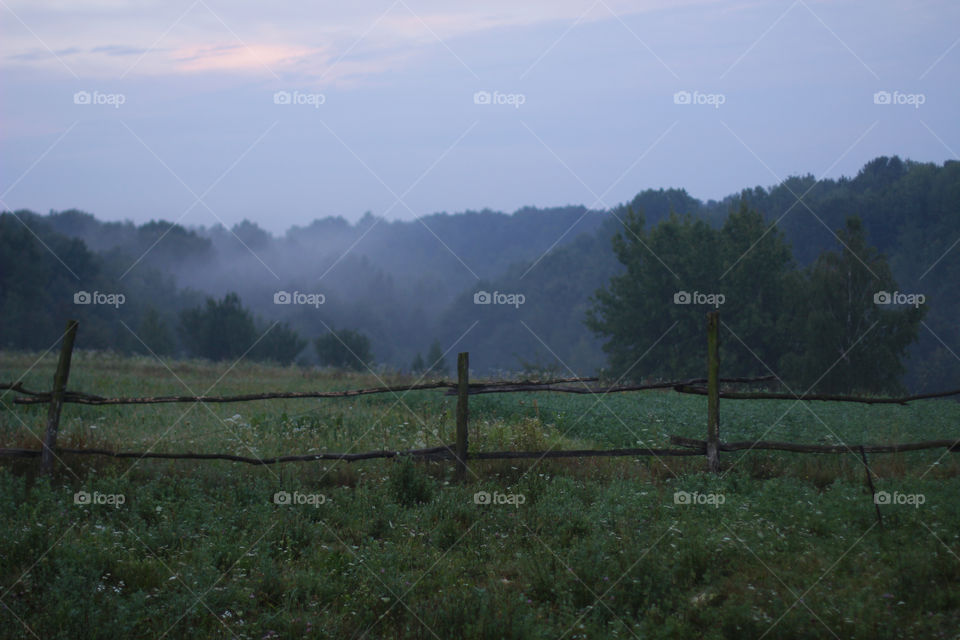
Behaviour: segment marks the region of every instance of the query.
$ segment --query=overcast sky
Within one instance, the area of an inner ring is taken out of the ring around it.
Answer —
[[[345,3],[77,0],[0,2],[0,208],[37,210],[79,208],[108,220],[165,218],[189,225],[233,224],[247,217],[274,232],[332,214],[355,220],[366,211],[392,219],[471,209],[580,204],[599,208],[623,202],[645,188],[684,187],[696,198],[719,198],[747,186],[769,186],[791,174],[852,175],[871,157],[894,154],[920,161],[956,160],[959,147],[960,2],[768,1],[755,2],[567,0],[461,3],[409,0]]]

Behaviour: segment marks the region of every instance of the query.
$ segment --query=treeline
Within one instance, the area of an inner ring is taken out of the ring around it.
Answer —
[[[843,383],[848,357],[843,342],[853,329],[834,332],[830,316],[842,308],[834,297],[853,295],[845,289],[826,287],[828,272],[839,267],[822,261],[847,256],[851,264],[861,268],[875,257],[884,261],[889,270],[871,266],[864,286],[891,293],[924,295],[923,318],[909,321],[915,338],[903,351],[898,343],[891,351],[902,355],[895,363],[878,356],[870,377],[889,381],[891,375],[913,392],[935,391],[960,380],[960,246],[960,162],[949,161],[941,165],[882,157],[869,162],[855,177],[818,181],[811,176],[792,178],[772,188],[755,187],[720,201],[700,202],[681,190],[648,190],[613,211],[603,227],[556,249],[529,270],[529,263],[518,265],[498,278],[478,283],[484,289],[525,293],[527,302],[518,309],[492,305],[477,312],[470,308],[467,292],[447,310],[440,325],[442,341],[455,340],[476,318],[481,323],[460,343],[471,351],[471,360],[493,369],[505,362],[528,362],[532,367],[559,366],[564,372],[623,371],[614,354],[601,348],[612,336],[588,330],[584,323],[589,311],[598,305],[597,291],[640,261],[663,282],[646,281],[643,295],[649,304],[632,325],[636,341],[650,347],[680,314],[697,311],[693,323],[701,323],[704,307],[678,307],[672,304],[673,291],[729,292],[721,311],[726,325],[737,331],[735,316],[756,327],[757,340],[745,341],[777,375],[789,375],[802,392],[803,383],[826,373],[820,387]],[[766,247],[774,231],[782,240],[769,248],[773,256],[790,259],[776,270],[790,275],[790,285],[765,286],[767,265],[741,271],[745,297],[734,295],[737,270],[714,282],[729,267],[719,257],[730,253],[716,237],[742,203],[763,218],[750,233],[766,234],[754,252]],[[702,325],[699,334],[671,331],[631,372],[632,376],[669,378],[681,371],[675,363],[681,359],[702,372]],[[634,221],[627,235],[636,242],[663,241],[655,256],[641,245],[625,265],[611,249],[614,236],[623,232],[631,210],[642,222],[642,233]],[[842,242],[850,218],[857,218],[864,247],[851,253]],[[756,357],[728,353],[723,369],[730,375],[745,375],[730,366],[758,366]],[[872,349],[871,341],[889,339],[876,324],[851,353]],[[864,307],[868,324],[896,307]],[[725,335],[725,351],[746,350],[729,334]],[[822,351],[820,358],[785,355]],[[654,326],[647,315],[670,321]],[[818,364],[831,356],[837,365]]]
[[[12,213],[0,213],[0,347],[8,349],[46,350],[58,339],[66,318],[78,318],[83,328],[78,341],[78,347],[163,356],[189,356],[217,360],[234,360],[240,357],[289,364],[302,354],[308,342],[285,323],[261,319],[244,307],[237,294],[229,292],[219,300],[194,291],[177,289],[171,278],[151,267],[127,272],[129,258],[109,251],[99,254],[92,253],[81,240],[65,238],[46,225],[34,222],[29,228]],[[317,363],[356,370],[374,362],[367,339],[357,332],[331,330],[314,342]]]
[[[142,224],[103,222],[78,210],[40,215],[27,211],[0,214],[0,348],[44,350],[55,340],[66,317],[78,317],[83,324],[78,347],[226,359],[235,353],[282,362],[373,362],[404,370],[446,372],[446,364],[433,365],[448,348],[471,351],[471,365],[479,372],[538,370],[623,373],[659,338],[627,375],[647,378],[685,375],[691,367],[700,372],[703,305],[673,304],[673,293],[723,294],[725,370],[731,375],[776,372],[800,386],[843,387],[868,370],[877,390],[905,383],[911,390],[931,390],[960,377],[960,326],[954,321],[960,304],[960,249],[960,163],[922,164],[891,158],[871,160],[854,178],[816,181],[812,176],[795,177],[769,189],[756,187],[719,201],[700,202],[682,190],[648,190],[607,213],[574,206],[542,210],[527,208],[510,215],[490,211],[432,215],[417,221],[387,221],[368,215],[352,225],[341,218],[320,219],[276,237],[248,221],[235,226],[187,229],[164,221]],[[865,303],[869,290],[924,294],[925,302],[913,310]],[[122,306],[73,304],[73,295],[82,291],[124,295]],[[323,294],[323,305],[275,304],[277,291]],[[476,303],[480,292],[524,299],[520,305]],[[317,346],[320,339],[343,350],[339,357]],[[850,361],[848,353],[873,352],[873,360]],[[872,329],[855,345],[860,322]]]
[[[613,375],[634,378],[648,371],[651,361],[667,377],[686,378],[704,374],[704,311],[721,308],[722,331],[721,360],[728,375],[775,375],[800,394],[812,389],[828,392],[846,391],[884,393],[900,391],[907,346],[915,340],[926,306],[887,303],[886,297],[898,289],[889,267],[877,250],[868,246],[860,219],[851,217],[838,233],[839,250],[822,252],[810,267],[798,269],[782,233],[768,228],[762,216],[742,202],[739,210],[731,213],[719,230],[690,217],[673,216],[648,230],[641,215],[628,210],[623,230],[614,237],[614,251],[627,270],[596,293],[596,304],[588,313],[588,327],[608,339],[604,345]]]

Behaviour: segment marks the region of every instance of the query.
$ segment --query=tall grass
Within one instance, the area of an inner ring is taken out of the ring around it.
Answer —
[[[923,502],[883,504],[880,527],[858,456],[757,452],[723,455],[724,474],[705,474],[703,459],[575,459],[472,462],[467,485],[454,482],[452,465],[401,460],[300,463],[264,468],[225,462],[118,460],[66,455],[53,480],[36,477],[37,460],[0,459],[0,637],[85,638],[121,637],[622,638],[821,638],[953,637],[960,626],[960,486],[957,455],[932,451],[869,457],[878,490],[897,496],[923,496]],[[131,450],[232,452],[259,455],[427,446],[452,441],[454,399],[436,391],[352,399],[260,402],[213,406],[90,407],[66,404],[60,443]],[[592,398],[553,393],[471,396],[471,446],[474,450],[666,446],[670,434],[703,437],[706,400],[665,391]],[[724,439],[788,439],[806,442],[914,440],[955,436],[960,412],[956,402],[933,401],[900,407],[729,401],[720,405]],[[75,356],[70,388],[113,396],[205,392],[228,367],[202,362],[171,362],[172,373],[154,361],[80,353]],[[349,388],[379,384],[377,378],[243,364],[229,371],[210,393]],[[46,408],[12,405],[8,393],[0,410],[0,446],[38,447]],[[0,353],[0,380],[12,381],[35,362],[36,356]],[[48,389],[55,362],[48,355],[23,379],[27,388]],[[122,504],[74,504],[76,492],[123,497]],[[273,501],[290,493],[290,505]]]

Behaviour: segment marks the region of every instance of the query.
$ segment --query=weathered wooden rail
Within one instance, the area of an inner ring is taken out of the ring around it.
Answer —
[[[802,453],[896,453],[938,448],[960,453],[960,438],[908,443],[818,445],[770,441],[723,442],[720,438],[719,399],[761,399],[852,402],[871,404],[904,404],[915,401],[960,395],[960,390],[890,398],[846,395],[815,395],[721,390],[720,385],[771,382],[775,376],[727,378],[719,377],[719,314],[715,311],[707,314],[707,378],[629,385],[599,387],[586,384],[599,381],[594,377],[576,377],[536,380],[469,382],[469,353],[458,354],[457,380],[334,391],[278,392],[224,396],[199,396],[109,397],[67,390],[72,351],[78,325],[73,319],[68,322],[63,338],[52,390],[47,392],[26,389],[20,381],[0,385],[0,390],[18,393],[12,403],[20,405],[50,404],[42,449],[0,448],[0,457],[40,457],[42,472],[51,474],[57,454],[103,456],[121,459],[222,460],[256,465],[331,460],[350,462],[404,456],[430,460],[455,460],[458,478],[466,480],[468,460],[572,458],[578,457],[655,456],[705,456],[710,470],[720,471],[720,452],[768,450]],[[56,445],[60,415],[64,404],[107,405],[131,405],[177,403],[225,403],[285,399],[330,399],[437,389],[445,389],[447,395],[456,395],[456,442],[431,448],[344,453],[326,452],[278,456],[262,458],[219,453],[124,452],[93,448],[61,448]],[[701,440],[671,435],[673,449],[639,448],[527,451],[470,452],[468,444],[469,396],[492,393],[545,392],[601,395],[656,389],[671,389],[677,392],[707,396],[707,439]]]

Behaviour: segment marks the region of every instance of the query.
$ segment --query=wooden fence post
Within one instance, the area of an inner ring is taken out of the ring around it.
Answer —
[[[706,451],[709,470],[715,473],[719,472],[719,444],[720,440],[719,431],[719,340],[718,336],[719,314],[718,310],[707,313],[708,327],[708,427]]]
[[[68,320],[63,338],[57,367],[49,406],[46,429],[41,456],[41,470],[43,474],[50,475],[53,469],[54,455],[64,394],[67,384],[74,343],[78,325],[77,320]]]
[[[456,440],[457,476],[460,481],[465,481],[467,473],[468,437],[469,356],[468,352],[460,352],[458,356],[457,366],[458,380],[457,392],[458,396],[456,413],[457,425]]]

